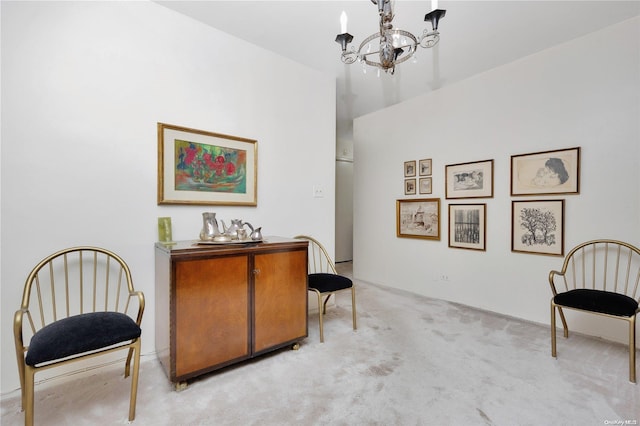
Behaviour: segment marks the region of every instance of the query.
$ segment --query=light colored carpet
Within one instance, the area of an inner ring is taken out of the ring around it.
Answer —
[[[627,347],[573,334],[569,340],[559,338],[558,359],[550,357],[549,328],[458,305],[364,283],[357,283],[359,329],[354,332],[351,327],[349,293],[343,293],[326,317],[324,344],[319,343],[317,317],[310,315],[309,336],[298,351],[284,350],[196,379],[182,392],[174,392],[156,360],[151,354],[142,359],[135,425],[532,425],[585,425],[638,424],[640,420],[640,387],[628,382]],[[38,425],[127,424],[129,380],[122,379],[120,366],[105,368],[36,386],[35,418]],[[1,404],[2,425],[20,425],[23,421],[17,391],[3,397]]]

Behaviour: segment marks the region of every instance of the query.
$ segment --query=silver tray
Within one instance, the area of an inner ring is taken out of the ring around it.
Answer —
[[[197,244],[208,245],[229,245],[246,244],[259,243],[263,241],[261,238],[261,240],[257,240],[245,239],[246,240],[242,240],[220,241],[210,241],[200,240],[196,241]]]

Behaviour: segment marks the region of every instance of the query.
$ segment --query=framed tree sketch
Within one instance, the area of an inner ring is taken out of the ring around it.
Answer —
[[[517,155],[511,156],[511,196],[519,196],[549,194],[578,194],[580,179],[580,147],[574,148]]]
[[[493,169],[494,159],[482,161],[454,164],[445,166],[445,195],[447,199],[466,198],[489,198],[493,197]]]
[[[408,199],[396,201],[396,223],[397,237],[416,238],[436,240],[440,240],[440,198],[432,198],[430,199]]]
[[[405,189],[404,191],[405,195],[415,195],[416,193],[416,179],[414,178],[412,179],[405,179]]]
[[[257,206],[257,141],[249,139],[161,123],[158,123],[158,204],[225,205]]]
[[[412,177],[416,176],[416,162],[417,161],[414,160],[410,161],[405,161],[404,164],[404,177]]]
[[[564,199],[558,200],[538,200],[512,201],[512,251],[517,252],[559,256],[564,256]]]
[[[424,159],[419,161],[419,175],[422,176],[431,176],[432,172],[432,159]]]
[[[419,178],[419,193],[422,194],[431,194],[432,192],[432,177],[425,177],[423,178]]]
[[[449,204],[449,247],[475,250],[486,251],[486,204]]]

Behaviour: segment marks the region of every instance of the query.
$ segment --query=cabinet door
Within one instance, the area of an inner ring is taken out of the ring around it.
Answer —
[[[249,317],[248,256],[239,256],[179,261],[175,265],[175,349],[175,375],[178,377],[209,369],[214,366],[233,360],[237,360],[250,355],[249,334]]]
[[[254,304],[255,308],[253,333],[255,353],[302,338],[307,336],[307,250],[295,250],[293,251],[258,254],[254,256]]]

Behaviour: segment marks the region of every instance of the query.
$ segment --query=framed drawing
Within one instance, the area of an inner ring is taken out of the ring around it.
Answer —
[[[464,198],[489,198],[493,197],[493,169],[494,159],[482,161],[465,163],[449,165],[445,166],[445,191],[447,199]]]
[[[558,194],[578,194],[580,177],[580,147],[511,156],[511,196],[525,195]]]
[[[432,159],[424,159],[419,161],[419,175],[422,176],[431,176],[432,172]]]
[[[424,178],[419,178],[419,193],[422,194],[431,194],[432,192],[432,177],[426,177]]]
[[[158,122],[158,204],[223,205],[234,205],[257,206],[257,141],[253,140],[171,125]]]
[[[405,195],[415,195],[416,193],[416,180],[415,178],[413,179],[405,179],[405,192],[404,190]]]
[[[449,204],[449,247],[467,249],[486,251],[486,204]]]
[[[560,256],[564,256],[564,199],[558,200],[540,200],[512,201],[512,252],[518,252]]]
[[[404,176],[407,177],[412,177],[416,176],[416,162],[417,161],[414,160],[410,161],[405,161],[404,164]]]
[[[396,201],[396,223],[397,237],[416,238],[440,240],[440,198],[432,198],[430,199],[409,199]]]

